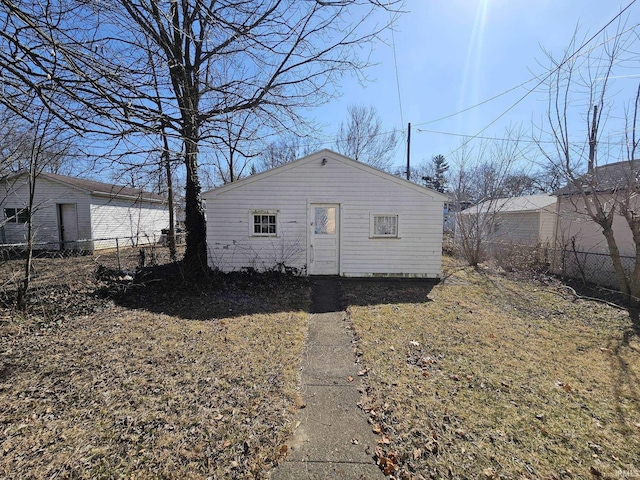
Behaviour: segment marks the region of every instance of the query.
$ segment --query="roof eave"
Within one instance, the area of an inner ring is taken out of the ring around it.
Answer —
[[[88,193],[93,196],[104,197],[114,199],[125,199],[130,200],[143,201],[153,203],[157,203],[162,204],[167,202],[167,199],[161,199],[151,198],[143,196],[137,196],[122,194],[115,193],[111,192],[89,191]]]

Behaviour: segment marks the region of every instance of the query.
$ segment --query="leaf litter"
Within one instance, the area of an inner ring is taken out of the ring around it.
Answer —
[[[396,285],[347,282],[343,285],[349,319],[354,329],[361,366],[368,371],[360,407],[370,415],[373,431],[381,437],[375,456],[383,473],[398,479],[452,478],[551,479],[578,478],[637,478],[640,474],[640,394],[640,341],[638,327],[628,313],[608,304],[571,297],[559,281],[511,275],[485,268],[480,271],[456,264],[455,273],[447,281],[419,294],[410,283],[403,289]]]
[[[34,283],[37,295],[28,314],[19,314],[4,303],[0,333],[0,478],[263,478],[287,453],[286,441],[294,426],[299,365],[305,337],[309,294],[308,284],[304,279],[225,278],[195,286],[155,281],[144,284],[121,280],[95,277],[96,263],[90,256],[73,259],[39,259]]]

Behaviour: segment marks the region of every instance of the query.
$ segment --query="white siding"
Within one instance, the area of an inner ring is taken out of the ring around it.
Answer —
[[[159,239],[161,229],[169,227],[169,214],[166,205],[146,202],[142,202],[142,207],[136,200],[116,199],[91,195],[87,192],[40,176],[36,182],[33,216],[36,243],[53,242],[37,248],[59,249],[60,233],[58,204],[74,204],[76,207],[78,234],[76,239],[83,240],[77,244],[77,248],[89,250],[114,247],[115,241],[93,243],[90,239],[103,238],[126,237],[132,239],[132,244],[145,243]],[[0,187],[0,219],[4,222],[4,208],[26,208],[28,201],[28,188],[26,174],[5,181]],[[27,224],[8,223],[3,226],[0,241],[7,244],[26,242]]]
[[[576,195],[572,197],[559,197],[559,217],[557,237],[557,245],[560,249],[564,245],[570,245],[572,239],[575,239],[576,249],[584,252],[608,254],[609,250],[605,239],[602,233],[602,228],[593,221],[587,213],[582,199]],[[635,245],[631,231],[625,219],[621,215],[615,214],[612,227],[621,255],[626,256],[635,256]],[[614,200],[611,194],[599,194],[602,202],[606,202],[610,205]]]
[[[498,212],[493,214],[493,218],[487,218],[478,220],[476,225],[485,227],[485,233],[487,241],[496,242],[513,243],[523,245],[529,245],[544,244],[553,245],[554,241],[557,216],[554,205],[533,211],[518,211]],[[461,218],[470,225],[476,215],[472,208],[461,213]],[[479,215],[491,215],[486,212]]]
[[[89,210],[89,194],[47,179],[40,176],[36,181],[36,189],[33,212],[33,221],[36,242],[59,242],[59,221],[57,209],[57,204],[76,204],[76,209],[78,216],[78,238],[90,238],[91,232]],[[27,176],[23,175],[4,182],[0,191],[2,197],[0,217],[4,221],[4,208],[25,208],[28,204],[28,193]],[[26,241],[27,224],[8,223],[4,225],[4,243],[22,243]],[[59,248],[59,244],[55,243],[45,247],[55,249]]]
[[[571,239],[575,239],[576,247],[579,251],[608,254],[609,250],[600,226],[595,223],[587,213],[583,200],[576,195],[572,197],[558,197],[559,211],[558,231],[556,237],[556,244],[558,248],[571,243]],[[626,220],[621,215],[615,214],[613,220],[613,232],[621,255],[632,256],[636,255],[636,250],[632,235]],[[617,203],[612,194],[601,194],[599,196],[602,202],[609,205]],[[640,204],[640,199],[635,198],[631,205],[636,212]]]
[[[542,245],[553,246],[555,239],[555,230],[557,221],[556,206],[554,203],[554,205],[540,210],[540,220],[539,241]]]
[[[516,244],[530,244],[535,245],[539,240],[539,212],[514,212],[512,213],[497,213],[494,223],[495,232],[491,236],[491,241],[497,241],[512,242]]]
[[[281,263],[305,271],[309,260],[308,242],[309,224],[307,220],[308,206],[317,203],[340,204],[340,273],[345,276],[397,276],[438,277],[441,270],[443,207],[444,198],[438,194],[370,170],[354,162],[327,151],[323,151],[273,173],[205,194],[207,202],[207,232],[209,266],[226,271],[237,270],[244,267],[252,267],[259,270],[273,267]],[[278,211],[279,237],[254,237],[250,235],[250,213],[255,210]],[[399,238],[370,238],[370,214],[398,214]],[[322,158],[328,159],[322,166]]]
[[[126,238],[129,245],[147,244],[158,241],[162,230],[169,227],[169,212],[167,206],[161,204],[116,198],[92,196],[90,208],[92,223],[92,238],[96,239],[94,249],[112,248],[116,245],[115,240],[103,240],[101,239]]]
[[[619,287],[605,238],[602,232],[602,228],[593,221],[586,211],[584,201],[577,194],[572,197],[559,197],[556,242],[556,254],[553,259],[552,266],[553,271],[574,278],[584,279],[594,283],[614,288]],[[612,227],[617,245],[621,255],[622,262],[629,275],[632,271],[635,259],[635,245],[631,231],[625,219],[617,213],[614,216]],[[613,194],[599,193],[600,200],[610,206],[616,203]],[[640,199],[632,199],[632,208],[637,211],[640,203]]]

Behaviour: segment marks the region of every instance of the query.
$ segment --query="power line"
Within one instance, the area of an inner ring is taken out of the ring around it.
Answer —
[[[467,138],[472,137],[475,139],[487,140],[496,141],[513,142],[520,143],[556,143],[551,141],[546,141],[526,140],[510,138],[498,137],[483,136],[477,135],[463,134],[451,132],[431,130],[427,129],[416,129],[421,133],[429,133],[449,136],[453,136]]]
[[[471,137],[450,153],[450,155],[463,148],[474,139],[481,135],[485,131],[508,113],[532,93],[541,85],[546,81],[557,71],[576,56],[590,43],[623,14],[627,10],[634,4],[635,4],[637,0],[633,0],[609,21],[593,35],[587,40],[583,42],[579,48],[575,50],[572,54],[565,58],[555,67],[548,72],[534,87],[530,89],[521,97],[503,112],[484,127],[476,134]]]
[[[418,132],[422,133],[426,133],[467,138],[473,137],[475,139],[495,141],[519,143],[544,144],[554,144],[558,142],[551,140],[536,140],[534,139],[530,140],[519,138],[497,137],[476,135],[450,132],[426,129],[417,129]],[[609,141],[610,142],[599,141],[600,144],[613,145],[620,144],[620,141],[613,142]],[[583,144],[584,140],[579,142],[570,142],[571,144],[578,145]],[[619,134],[625,132],[617,132]]]
[[[500,93],[481,102],[468,107],[462,110],[456,112],[436,119],[421,123],[415,125],[418,126],[425,125],[439,122],[446,119],[459,115],[468,111],[476,108],[490,102],[515,90],[537,79],[537,77],[533,77],[520,84]]]
[[[393,21],[391,21],[391,29],[390,27],[391,32],[392,44],[395,71],[397,90],[398,100],[401,119],[401,125],[404,125],[403,112],[401,95],[401,91],[399,77],[399,73],[397,57],[396,45],[395,40]],[[390,19],[391,20],[391,11],[389,11]]]
[[[539,79],[539,76],[535,76],[519,84],[493,96],[480,102],[450,114],[431,120],[414,125],[416,126],[427,125],[451,118],[481,106],[505,95],[517,89],[522,87],[531,82]],[[580,48],[575,51],[570,57],[566,59],[560,64],[548,72],[546,76],[524,95],[524,97],[514,104],[512,108],[534,91],[557,70],[568,61],[574,57],[588,44],[608,27],[612,23],[638,0],[634,0],[629,4],[595,34],[582,44]],[[620,78],[632,78],[638,75],[629,75],[627,76],[620,76]],[[640,24],[636,24],[631,28],[621,33],[624,33],[636,27]]]

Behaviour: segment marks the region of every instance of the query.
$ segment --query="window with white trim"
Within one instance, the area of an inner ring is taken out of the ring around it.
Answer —
[[[252,215],[253,222],[252,229],[252,234],[255,236],[277,236],[277,214],[269,212],[266,213],[262,212],[254,212]]]
[[[4,215],[6,223],[20,223],[24,224],[29,222],[29,213],[28,209],[8,208],[4,208]]]
[[[398,215],[385,215],[373,214],[371,224],[371,237],[390,238],[398,238]]]

